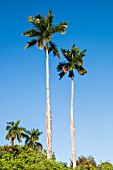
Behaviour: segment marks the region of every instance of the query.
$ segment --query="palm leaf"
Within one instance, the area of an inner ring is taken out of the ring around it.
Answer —
[[[61,34],[65,34],[66,29],[68,25],[68,23],[66,22],[62,23],[61,23],[57,25],[54,27],[53,26],[52,32],[55,33],[60,32]]]
[[[25,36],[32,37],[36,36],[40,36],[40,32],[39,32],[34,29],[29,29],[31,30],[28,30],[22,34]]]
[[[84,57],[86,55],[84,54],[86,51],[86,49],[80,52],[80,54],[81,57]]]
[[[44,49],[44,42],[43,37],[39,37],[37,40],[37,45],[41,50]]]
[[[74,77],[74,73],[73,70],[71,71],[69,71],[69,73],[68,77],[73,78]]]
[[[27,49],[34,45],[36,45],[37,41],[35,39],[33,40],[32,40],[26,43],[28,44],[25,46],[25,49]]]
[[[66,62],[60,62],[57,67],[57,70],[58,72],[63,71],[66,65]]]
[[[58,51],[57,47],[54,43],[50,41],[49,43],[50,45],[49,52],[52,51],[54,56],[58,56],[59,59],[61,59],[61,57]]]
[[[37,142],[35,142],[35,148],[42,151],[43,147],[41,143]]]
[[[67,61],[71,62],[72,59],[71,58],[70,52],[71,51],[67,50],[61,48],[61,50],[64,56],[67,60]]]
[[[83,66],[75,65],[75,67],[80,75],[83,75],[87,73],[87,71]]]
[[[52,10],[49,10],[48,15],[46,19],[46,21],[49,27],[53,26],[52,25],[53,20],[54,16],[52,14]]]

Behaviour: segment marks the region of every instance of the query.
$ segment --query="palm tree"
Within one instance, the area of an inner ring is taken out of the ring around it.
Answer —
[[[58,72],[61,72],[59,73],[60,79],[68,72],[69,73],[68,77],[70,77],[72,82],[71,87],[71,98],[70,115],[70,129],[71,133],[72,149],[72,154],[73,168],[77,167],[76,166],[76,155],[75,142],[75,138],[74,121],[74,70],[76,69],[80,75],[84,75],[86,72],[87,74],[87,72],[82,65],[83,65],[83,56],[85,56],[85,54],[84,54],[86,50],[84,50],[80,52],[79,48],[75,48],[75,44],[73,45],[72,46],[70,50],[61,49],[63,54],[67,61],[68,62],[60,62],[58,66],[57,67]]]
[[[39,141],[39,136],[43,133],[41,132],[43,131],[39,132],[39,129],[33,129],[31,130],[26,130],[26,133],[24,134],[24,138],[27,138],[25,140],[25,144],[29,145],[28,146],[33,148],[42,150],[42,144],[36,141]]]
[[[66,30],[68,24],[67,23],[67,22],[62,23],[58,24],[55,26],[53,25],[53,21],[54,15],[53,17],[52,12],[53,11],[49,10],[47,17],[44,17],[39,14],[33,17],[27,17],[27,20],[34,25],[34,28],[26,31],[26,32],[23,33],[24,36],[33,37],[35,38],[28,42],[25,48],[26,49],[27,49],[32,46],[35,45],[40,49],[44,49],[46,54],[46,129],[47,147],[47,158],[50,159],[52,158],[52,120],[50,106],[50,98],[49,81],[49,54],[52,50],[54,56],[59,56],[57,57],[61,58],[57,48],[55,44],[52,42],[52,38],[53,34],[58,33],[64,34]]]
[[[6,140],[10,140],[10,141],[12,145],[16,145],[16,137],[18,141],[21,142],[23,137],[23,133],[26,129],[22,127],[19,126],[20,120],[17,120],[17,122],[12,122],[14,121],[8,122],[7,121],[8,126],[7,124],[6,129],[8,132],[6,136]]]

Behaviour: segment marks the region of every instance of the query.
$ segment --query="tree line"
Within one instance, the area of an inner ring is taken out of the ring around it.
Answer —
[[[102,162],[99,164],[97,164],[93,156],[87,156],[89,157],[82,156],[84,155],[80,156],[76,159],[76,166],[77,167],[73,168],[73,160],[70,160],[70,164],[69,165],[65,162],[58,162],[57,163],[56,158],[54,153],[52,153],[52,157],[50,161],[47,158],[47,150],[43,148],[42,144],[39,142],[39,138],[42,133],[43,132],[38,130],[40,129],[34,129],[28,130],[20,125],[20,120],[15,121],[17,122],[10,121],[12,122],[7,122],[6,130],[7,132],[6,136],[6,140],[10,140],[10,146],[8,145],[0,146],[0,169],[3,170],[10,170],[8,169],[15,170],[64,170],[73,170],[71,169],[78,170],[113,170],[113,165],[109,162]],[[21,145],[17,144],[17,140],[19,143],[22,142],[22,139],[26,139],[24,145]]]

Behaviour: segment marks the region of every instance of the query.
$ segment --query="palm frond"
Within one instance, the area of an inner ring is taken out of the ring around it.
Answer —
[[[29,17],[31,16],[27,17],[27,19],[30,23],[34,23],[33,18],[34,17]]]
[[[87,73],[87,71],[83,66],[75,65],[75,67],[80,75],[83,75]]]
[[[63,71],[61,71],[58,75],[60,76],[59,81],[66,73]]]
[[[61,23],[57,25],[54,27],[53,26],[52,32],[55,33],[60,32],[58,33],[65,34],[67,26],[68,26],[68,23],[66,22],[62,23]]]
[[[57,67],[57,71],[61,73],[57,74],[61,77],[58,79],[60,79],[67,73],[69,66],[69,64],[65,62],[60,62]]]
[[[37,41],[35,39],[33,40],[32,40],[26,43],[28,44],[25,46],[25,49],[27,49],[34,45],[36,45]]]
[[[58,50],[56,45],[52,42],[50,40],[49,45],[50,43],[49,53],[51,49],[51,51],[52,51],[54,56],[58,56],[59,59],[61,59],[61,57]]]
[[[52,10],[49,10],[48,13],[46,20],[47,23],[49,28],[53,25],[52,24],[54,16],[52,14]]]
[[[72,69],[70,72],[69,70],[69,74],[68,77],[73,78],[74,78],[74,73]]]
[[[12,125],[13,127],[14,123],[12,120],[11,122],[7,122],[7,124]]]
[[[17,128],[21,120],[17,120],[17,123],[16,121],[15,125]]]
[[[37,44],[36,42],[37,45],[41,50],[44,49],[44,42],[43,37],[39,37],[37,40]]]
[[[6,128],[6,130],[9,130],[10,129],[10,125],[7,125]]]
[[[41,143],[37,142],[35,142],[35,146],[33,146],[37,149],[42,151],[43,147]]]
[[[69,50],[66,50],[61,48],[61,50],[64,56],[67,60],[67,61],[71,62],[72,58],[71,60],[71,55]]]
[[[41,16],[42,15],[38,14],[34,16],[35,21],[39,22],[41,20]]]
[[[63,71],[66,66],[66,62],[60,62],[57,67],[57,70],[58,72]]]
[[[84,57],[86,55],[84,54],[86,51],[86,49],[80,52],[80,54],[81,57]]]
[[[25,36],[32,37],[36,36],[40,36],[40,32],[38,32],[38,31],[34,29],[29,29],[31,30],[28,30],[22,34]]]

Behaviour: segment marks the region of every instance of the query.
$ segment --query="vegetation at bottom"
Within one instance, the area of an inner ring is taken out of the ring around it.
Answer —
[[[27,145],[22,146],[20,145],[14,145],[10,146],[6,145],[4,146],[0,146],[0,170],[40,170],[71,170],[72,168],[72,161],[68,167],[66,163],[61,162],[57,162],[54,154],[53,153],[52,160],[47,160],[47,155],[46,150],[38,150]],[[91,158],[91,156],[87,158],[83,156],[82,156],[77,159],[77,168],[76,166],[75,170],[113,170],[113,166],[112,164],[108,162],[104,162],[98,165],[97,166],[96,162],[92,156]]]

